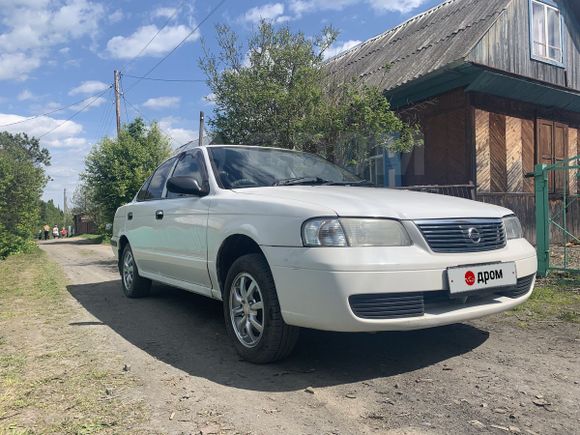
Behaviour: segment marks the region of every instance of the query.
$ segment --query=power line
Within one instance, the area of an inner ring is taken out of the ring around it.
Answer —
[[[121,96],[126,104],[130,106],[134,111],[142,117],[150,124],[152,124],[152,122],[149,118],[144,115],[142,111],[141,111],[127,100],[124,93]],[[157,124],[158,128],[174,142],[177,140],[173,137],[167,132],[162,129],[161,128],[157,122]]]
[[[127,109],[127,103],[125,99],[123,97],[125,115],[126,119],[126,123],[130,122],[129,121],[129,119]],[[124,95],[125,91],[124,92],[124,87],[122,77],[122,75],[120,75],[119,79],[121,91],[121,95]]]
[[[64,121],[48,131],[37,137],[40,139],[53,132],[62,126],[70,121],[83,111],[90,106],[96,101],[106,92],[111,88],[107,88],[107,89],[98,94],[94,96],[92,100],[72,115]]]
[[[205,18],[198,23],[179,43],[162,58],[151,68],[139,79],[131,85],[132,86],[127,89],[127,93],[129,91],[146,78],[163,62],[191,37],[217,10],[224,4],[226,0],[221,0],[205,17]]]
[[[171,82],[206,82],[206,80],[204,79],[171,79],[157,78],[140,76],[136,76],[128,74],[122,73],[122,76],[125,77],[136,79],[152,81]]]
[[[35,115],[21,120],[10,123],[0,125],[0,127],[5,127],[19,124],[23,123],[45,116],[67,109],[80,104],[84,102],[97,96],[101,96],[103,92],[102,93],[93,95],[85,98],[76,102],[70,104],[44,113]],[[111,84],[105,91],[112,88]]]
[[[180,11],[186,0],[182,0],[177,7],[174,12],[167,20],[164,24],[135,56],[132,57],[120,70],[124,70],[130,65],[150,46],[153,41],[161,32],[176,16],[179,11]]]

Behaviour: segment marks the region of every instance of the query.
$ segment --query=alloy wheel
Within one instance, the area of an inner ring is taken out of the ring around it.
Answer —
[[[259,286],[256,280],[249,274],[244,272],[237,275],[232,284],[229,301],[230,315],[233,328],[238,339],[243,345],[249,348],[254,347],[258,344],[262,336],[264,328],[264,304],[262,294]]]

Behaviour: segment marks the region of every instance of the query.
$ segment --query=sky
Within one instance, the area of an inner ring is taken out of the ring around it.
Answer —
[[[198,60],[202,54],[202,39],[210,50],[216,51],[215,24],[227,23],[244,39],[262,18],[314,36],[326,25],[332,25],[340,31],[339,39],[328,51],[328,55],[336,54],[378,34],[437,4],[441,0],[283,0],[277,1],[227,0],[218,8],[219,0],[0,0],[0,129],[14,133],[24,132],[40,139],[41,145],[49,149],[53,160],[47,171],[51,178],[43,195],[44,200],[52,199],[62,208],[64,188],[71,199],[88,152],[103,136],[115,136],[113,72],[116,68],[122,72],[122,88],[121,121],[126,124],[139,115],[149,122],[156,121],[175,147],[198,137],[199,110],[211,117],[212,101],[210,92],[203,81],[204,77],[198,66]],[[158,80],[138,80],[144,75]],[[172,52],[185,37],[185,42]]]

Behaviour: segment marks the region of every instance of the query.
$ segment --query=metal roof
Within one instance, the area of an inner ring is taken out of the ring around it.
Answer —
[[[390,90],[437,70],[464,58],[485,34],[512,0],[449,0],[425,12],[382,34],[368,40],[328,60],[325,64],[325,68],[333,82],[341,82],[360,77],[366,83],[380,87],[385,90]]]

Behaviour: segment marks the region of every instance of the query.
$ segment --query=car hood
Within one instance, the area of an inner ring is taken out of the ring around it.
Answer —
[[[436,194],[394,189],[345,186],[300,186],[280,186],[234,189],[233,191],[242,195],[258,196],[262,199],[269,198],[318,206],[322,210],[332,209],[338,216],[376,217],[388,217],[400,219],[459,218],[491,218],[502,217],[512,213],[510,210],[497,206],[460,198]]]

